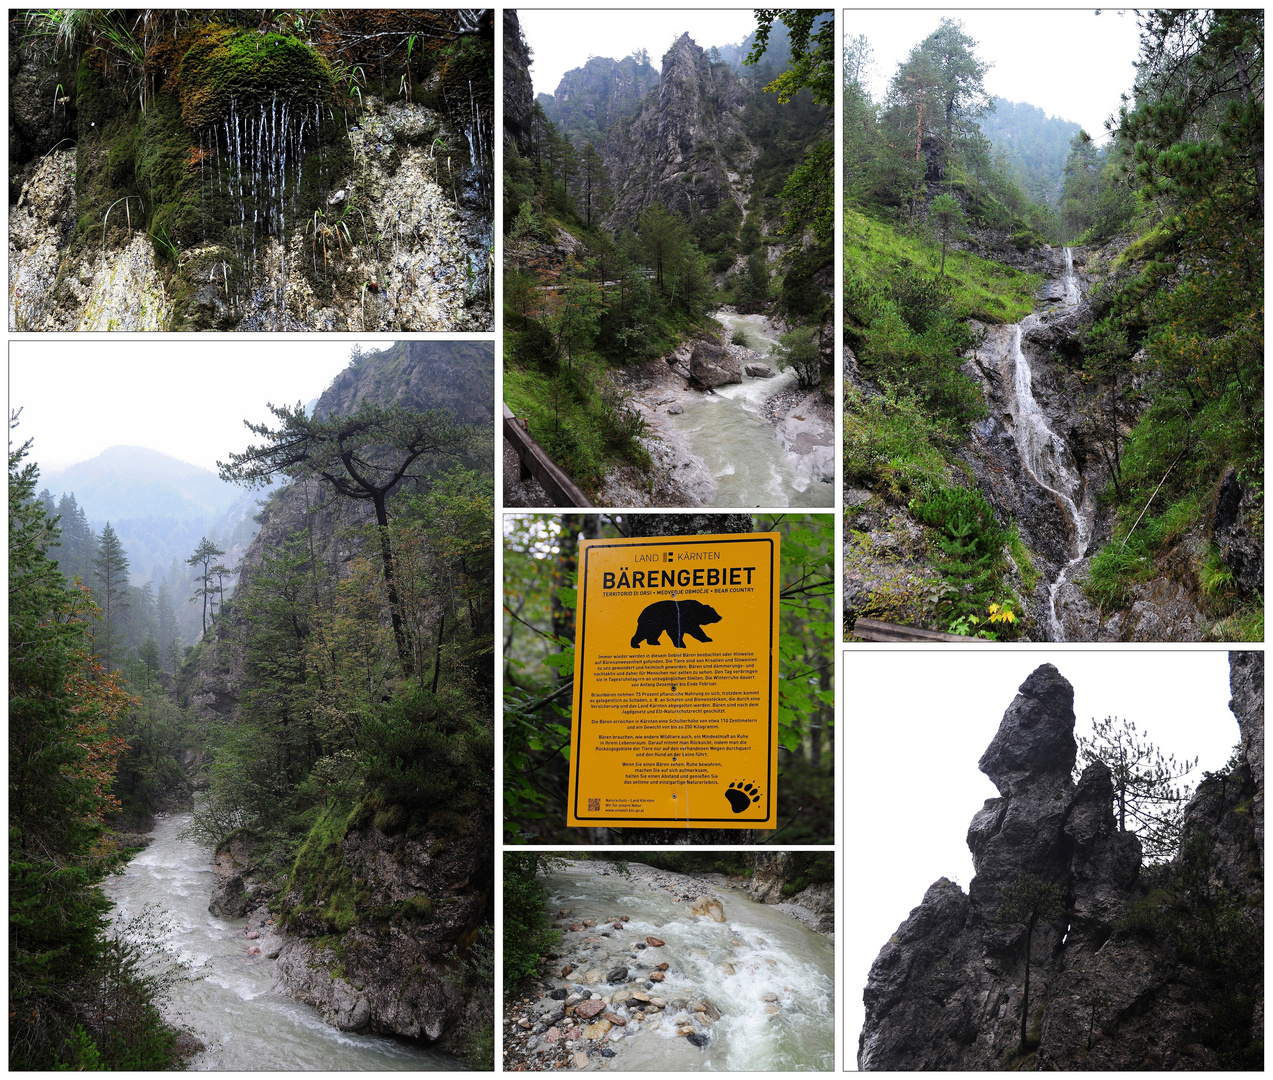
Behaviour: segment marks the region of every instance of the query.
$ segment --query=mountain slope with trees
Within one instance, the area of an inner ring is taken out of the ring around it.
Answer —
[[[195,827],[206,839],[235,846],[253,905],[267,903],[288,935],[278,966],[282,986],[339,1026],[418,1038],[479,1063],[490,1060],[489,976],[493,870],[490,839],[492,729],[493,504],[489,409],[493,357],[487,343],[401,342],[379,352],[360,352],[320,398],[312,415],[277,407],[274,421],[251,429],[257,441],[222,464],[222,476],[251,484],[279,475],[290,481],[265,504],[258,536],[244,557],[239,589],[178,677],[178,694],[207,725],[211,764]],[[478,423],[460,423],[452,410],[432,403],[465,400]]]
[[[759,39],[742,73],[682,35],[664,56],[656,85],[638,97],[649,78],[645,57],[593,61],[562,78],[560,100],[529,102],[529,78],[507,78],[506,115],[515,116],[505,154],[505,399],[515,414],[529,422],[534,437],[585,491],[595,496],[616,466],[634,469],[650,484],[651,463],[646,420],[630,406],[622,369],[666,354],[688,339],[718,342],[721,328],[707,314],[724,301],[748,311],[771,310],[794,326],[829,340],[831,272],[830,38],[834,29],[816,12],[763,13],[769,24],[785,27],[800,57],[783,73]],[[513,55],[532,60],[519,28]]]
[[[976,112],[986,104],[974,44],[948,19],[900,65],[887,101],[877,106],[855,82],[846,87],[845,327],[848,346],[845,439],[848,521],[846,611],[849,628],[857,614],[980,636],[1109,640],[1259,640],[1263,635],[1262,14],[1145,12],[1137,79],[1104,147],[1083,130],[1071,137],[1058,212],[1034,204],[987,158]],[[1033,307],[1043,313],[1063,304],[1066,260],[1058,241],[1070,242],[1080,301],[1025,332],[1033,392],[1066,454],[1074,458],[1091,524],[1081,560],[1069,565],[1065,523],[1048,524],[1055,500],[1027,471],[1000,416],[1014,398],[1011,329]],[[893,559],[879,557],[899,530],[908,537]],[[957,73],[945,92],[932,96],[944,70]],[[1042,272],[1043,285],[1015,270]],[[919,512],[940,495],[944,508]]]

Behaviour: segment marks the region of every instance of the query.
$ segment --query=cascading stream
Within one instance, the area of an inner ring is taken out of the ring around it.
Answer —
[[[164,911],[171,926],[147,935],[144,945],[157,947],[163,956],[183,964],[187,971],[161,1000],[165,1013],[202,1040],[207,1048],[194,1057],[189,1067],[196,1070],[313,1070],[330,1071],[407,1070],[434,1071],[464,1068],[456,1059],[392,1037],[346,1033],[324,1023],[315,1009],[271,989],[274,961],[247,954],[250,943],[244,936],[246,919],[226,919],[211,915],[206,908],[215,884],[212,849],[178,836],[190,819],[189,813],[160,817],[152,834],[152,843],[129,862],[122,874],[108,878],[101,887],[116,905],[116,922],[126,926],[150,904]]]
[[[770,379],[744,378],[744,382],[717,387],[712,394],[697,394],[684,404],[683,414],[668,416],[668,421],[687,435],[692,452],[703,459],[713,476],[716,490],[713,506],[829,506],[833,500],[833,486],[819,482],[795,467],[764,414],[764,402],[794,386],[797,374],[791,368]],[[713,316],[725,327],[727,335],[744,325],[756,352],[764,354],[775,341],[763,316],[721,312]]]
[[[713,876],[713,890],[722,903],[725,922],[691,914],[692,902],[677,902],[657,881],[691,882],[679,875],[634,865],[630,879],[616,873],[597,874],[598,863],[574,863],[548,876],[552,909],[570,908],[574,914],[565,922],[594,918],[596,926],[563,936],[562,957],[576,968],[563,984],[611,996],[618,990],[641,991],[640,963],[651,969],[660,961],[668,964],[664,979],[647,993],[669,1003],[638,1020],[634,1013],[650,1008],[634,998],[614,1003],[605,1011],[627,1019],[603,1037],[615,1053],[613,1067],[622,1071],[778,1071],[831,1069],[834,1062],[834,947],[830,940],[773,906],[751,902],[745,890],[723,888],[723,879]],[[608,970],[624,965],[636,978],[620,985],[587,981],[588,970]],[[710,1025],[694,1009],[693,1002],[709,999],[721,1017]],[[628,917],[619,932],[601,920]],[[695,1029],[696,1042],[677,1032],[687,1023]],[[650,937],[666,943],[656,948],[644,947]]]
[[[1022,462],[1030,477],[1053,496],[1066,518],[1071,540],[1067,562],[1058,577],[1049,587],[1049,624],[1052,641],[1065,641],[1065,632],[1056,610],[1057,594],[1073,567],[1084,558],[1091,536],[1092,518],[1082,510],[1083,479],[1068,444],[1052,430],[1032,393],[1032,372],[1022,347],[1023,334],[1047,321],[1054,313],[1032,314],[1016,326],[1011,350],[1013,365],[1013,435]],[[1081,294],[1073,266],[1072,248],[1065,249],[1064,298],[1059,312],[1071,311],[1080,302]]]

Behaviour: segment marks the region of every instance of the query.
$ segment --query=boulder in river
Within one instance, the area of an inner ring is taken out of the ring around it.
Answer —
[[[719,900],[708,896],[701,896],[697,900],[691,910],[692,914],[696,916],[708,916],[717,922],[726,922],[723,910],[723,906]]]
[[[713,389],[722,385],[742,382],[742,373],[737,359],[731,356],[725,348],[712,342],[700,341],[695,343],[690,360],[690,374],[693,381],[698,385],[706,389]]]
[[[777,374],[766,363],[756,361],[746,364],[744,370],[747,375],[754,378],[772,378]]]
[[[233,919],[245,917],[252,906],[252,897],[247,891],[241,874],[233,873],[222,880],[215,890],[208,904],[208,911],[212,914],[220,917]]]

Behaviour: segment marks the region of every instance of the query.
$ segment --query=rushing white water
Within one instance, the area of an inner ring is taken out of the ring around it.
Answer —
[[[187,971],[162,1002],[165,1012],[177,1024],[192,1031],[207,1047],[189,1063],[193,1070],[272,1070],[412,1070],[431,1071],[464,1068],[457,1060],[390,1037],[344,1033],[325,1024],[314,1009],[270,989],[274,962],[259,956],[249,957],[244,919],[230,920],[211,915],[206,908],[215,883],[211,849],[177,836],[190,819],[187,813],[160,818],[151,845],[129,862],[123,874],[107,879],[102,888],[116,904],[116,920],[125,924],[152,904],[165,911],[169,925],[154,942],[166,956],[183,964]]]
[[[658,1019],[630,1020],[609,1045],[617,1052],[611,1067],[623,1071],[761,1071],[828,1070],[834,1066],[834,948],[829,940],[774,907],[750,902],[745,891],[719,890],[726,921],[720,924],[705,916],[692,916],[689,902],[674,903],[669,892],[651,888],[647,875],[662,873],[637,866],[631,879],[615,874],[597,875],[595,864],[575,864],[548,877],[552,908],[570,907],[573,919],[595,918],[598,926],[585,932],[604,946],[595,951],[580,943],[591,957],[602,957],[614,949],[615,963],[623,963],[622,942],[644,942],[648,935],[665,941],[665,946],[638,954],[646,961],[668,961],[666,976],[653,993],[671,1003]],[[677,1034],[675,1001],[711,1000],[721,1019],[704,1030],[711,1038],[701,1049]],[[601,919],[629,916],[622,932],[613,932]],[[614,1006],[614,1012],[631,1017],[636,1001]],[[592,986],[608,994],[615,988]],[[567,933],[567,940],[585,936]]]
[[[1085,556],[1091,536],[1092,518],[1081,506],[1083,498],[1083,479],[1067,443],[1051,429],[1032,392],[1032,371],[1021,347],[1023,333],[1047,321],[1054,312],[1032,314],[1016,326],[1011,350],[1013,363],[1014,437],[1022,462],[1030,476],[1053,496],[1065,515],[1070,533],[1068,560],[1057,579],[1049,586],[1049,622],[1052,641],[1065,641],[1064,628],[1056,611],[1056,598],[1070,571]],[[1073,266],[1072,249],[1065,249],[1064,298],[1059,312],[1071,311],[1080,301],[1080,290]]]
[[[686,434],[692,451],[704,460],[714,477],[716,492],[712,505],[745,507],[766,506],[830,506],[833,500],[833,485],[816,481],[784,450],[763,410],[766,400],[792,387],[796,381],[795,370],[789,369],[768,380],[744,376],[743,382],[719,387],[712,394],[697,394],[683,404],[684,413],[667,417],[670,423]],[[745,327],[754,348],[762,357],[775,342],[764,316],[721,312],[714,317],[732,334],[737,327]]]

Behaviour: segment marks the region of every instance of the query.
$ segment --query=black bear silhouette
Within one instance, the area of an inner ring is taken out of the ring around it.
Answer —
[[[724,793],[734,813],[739,814],[743,812],[750,806],[759,800],[762,792],[751,782],[733,781]]]
[[[685,648],[684,634],[704,643],[713,641],[702,629],[702,625],[720,622],[722,617],[710,606],[695,600],[660,600],[647,606],[639,613],[636,631],[630,642],[630,648],[639,648],[643,641],[651,645],[658,645],[661,635],[666,632],[676,648]]]

